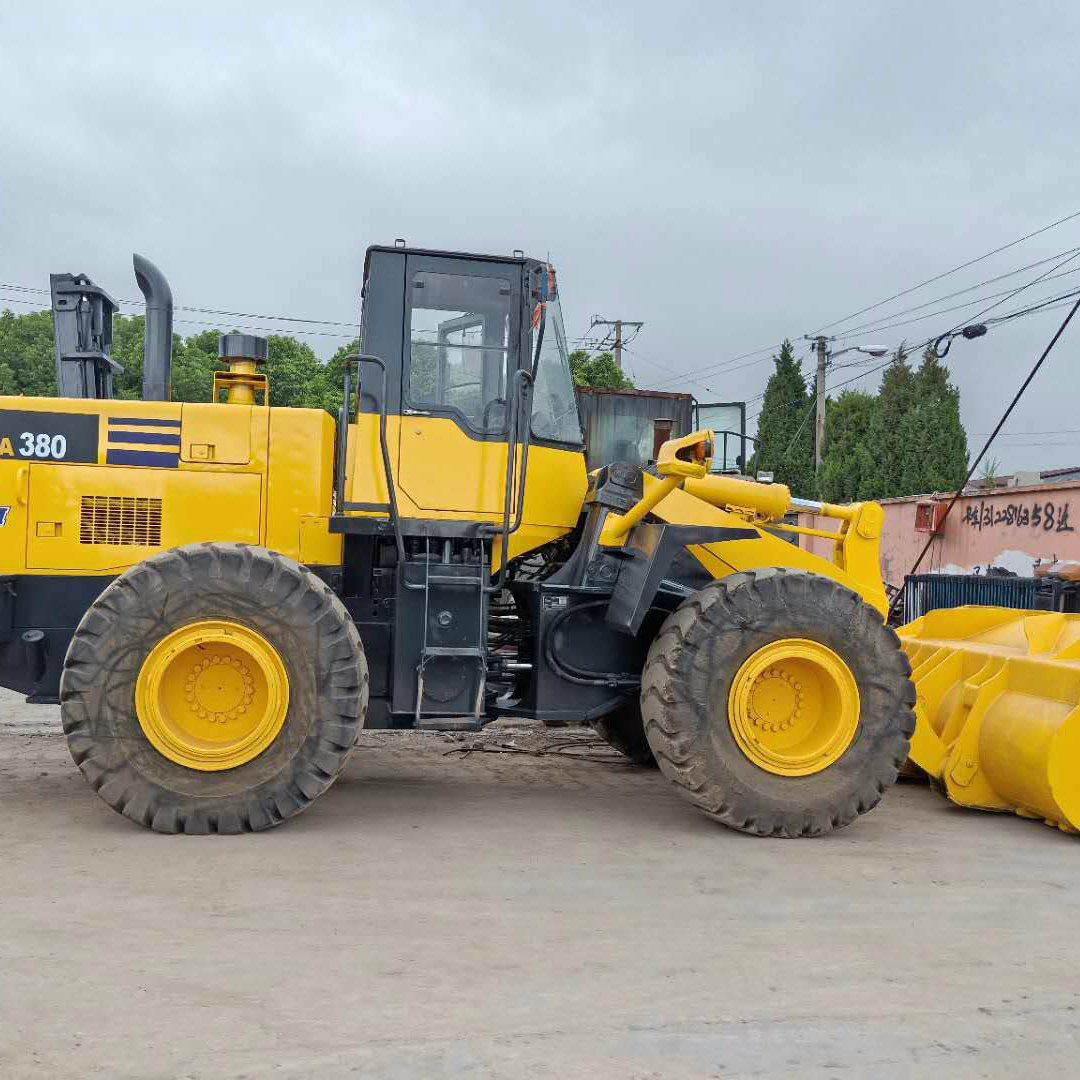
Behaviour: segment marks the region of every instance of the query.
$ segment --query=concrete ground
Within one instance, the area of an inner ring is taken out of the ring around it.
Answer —
[[[1080,1058],[1080,842],[1038,824],[954,809],[922,785],[900,785],[870,815],[832,837],[814,841],[759,840],[722,829],[682,802],[657,774],[605,760],[446,751],[464,744],[439,737],[367,735],[341,782],[299,819],[267,834],[237,837],[165,837],[142,831],[107,808],[84,783],[68,757],[53,709],[30,709],[8,694],[0,700],[0,1077],[462,1077],[612,1078],[941,1076],[950,1078],[1076,1075]]]

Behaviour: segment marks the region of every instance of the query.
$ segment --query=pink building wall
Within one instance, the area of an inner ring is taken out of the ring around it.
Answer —
[[[966,573],[996,565],[1025,576],[1030,575],[1036,561],[1080,561],[1080,482],[1006,488],[959,498],[923,560],[918,572]],[[886,582],[899,587],[930,534],[915,531],[916,504],[932,495],[882,501],[885,517],[881,546],[882,575]],[[803,536],[799,540],[803,547],[825,557],[831,557],[831,544],[823,539]],[[799,524],[829,530],[835,529],[836,521],[811,515],[800,515]]]

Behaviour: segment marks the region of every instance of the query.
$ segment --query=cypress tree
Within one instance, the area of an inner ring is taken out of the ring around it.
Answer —
[[[878,405],[872,432],[871,448],[877,459],[876,477],[871,485],[873,498],[895,497],[907,493],[904,489],[905,471],[908,466],[908,448],[905,441],[908,436],[905,422],[912,408],[915,396],[915,376],[910,365],[903,345],[900,345],[886,369],[878,395]]]
[[[871,498],[878,481],[879,460],[873,448],[879,403],[875,395],[853,391],[843,391],[837,400],[827,402],[823,463],[819,479],[819,489],[822,499],[833,502],[847,502]]]
[[[900,429],[906,452],[905,463],[898,494],[921,494],[937,491],[951,491],[959,487],[967,471],[968,458],[966,434],[960,420],[959,391],[949,380],[949,371],[931,346],[926,349],[914,378],[911,405]]]
[[[774,357],[775,370],[768,380],[761,412],[758,418],[757,446],[754,458],[754,469],[772,470],[776,482],[787,484],[794,494],[802,497],[813,496],[816,490],[813,460],[813,395],[806,387],[790,341],[784,340],[778,355]]]

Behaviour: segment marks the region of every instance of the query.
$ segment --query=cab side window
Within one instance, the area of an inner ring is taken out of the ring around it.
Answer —
[[[410,286],[409,336],[405,394],[410,407],[455,413],[473,430],[482,434],[497,434],[505,430],[508,410],[506,404],[510,352],[511,281],[495,277],[448,274],[423,271],[413,274]]]

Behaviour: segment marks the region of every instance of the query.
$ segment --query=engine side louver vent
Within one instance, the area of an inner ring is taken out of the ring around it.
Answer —
[[[96,496],[84,495],[81,500],[80,543],[105,545],[160,546],[162,533],[162,500],[158,498],[118,496]]]

